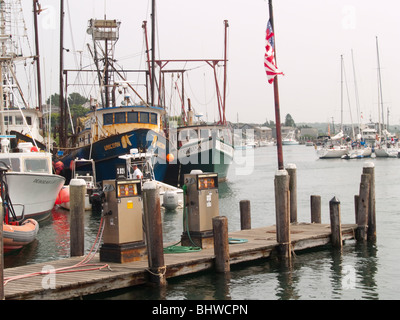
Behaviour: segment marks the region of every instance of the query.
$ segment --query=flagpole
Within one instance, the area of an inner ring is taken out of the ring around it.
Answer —
[[[283,161],[282,142],[281,130],[280,113],[279,96],[278,85],[278,78],[279,77],[275,76],[273,81],[274,93],[275,114],[276,130],[277,153],[278,161],[278,169],[283,171],[284,167]],[[275,33],[273,14],[272,0],[268,0],[269,7],[269,11],[270,21],[272,28]],[[275,62],[277,61],[276,58],[276,40],[275,43],[274,51],[275,57]]]

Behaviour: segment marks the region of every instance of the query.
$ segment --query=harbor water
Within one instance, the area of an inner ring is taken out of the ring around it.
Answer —
[[[314,148],[301,145],[283,146],[283,156],[285,164],[294,163],[297,169],[298,222],[310,222],[310,195],[321,195],[322,223],[329,223],[329,202],[335,195],[340,201],[342,223],[355,223],[354,195],[358,194],[363,165],[371,161],[375,166],[377,238],[376,243],[360,244],[352,240],[346,241],[341,253],[327,246],[322,249],[296,253],[291,267],[283,266],[273,258],[232,266],[229,275],[217,274],[213,271],[170,279],[165,290],[145,285],[93,297],[97,299],[113,299],[222,300],[288,300],[373,299],[392,300],[400,298],[400,244],[400,211],[399,202],[400,158],[378,158],[345,160],[339,159],[317,159]],[[220,215],[228,216],[229,231],[240,230],[239,200],[251,200],[251,220],[253,228],[275,224],[274,177],[277,170],[276,146],[235,151],[235,159],[229,170],[227,182],[220,183],[219,190]],[[5,257],[5,266],[9,267],[42,262],[48,262],[69,256],[69,212],[56,207],[48,220],[41,222],[37,240],[17,253]],[[179,242],[182,232],[182,210],[163,212],[164,242]],[[85,212],[85,248],[89,251],[96,236],[100,220],[99,213]]]

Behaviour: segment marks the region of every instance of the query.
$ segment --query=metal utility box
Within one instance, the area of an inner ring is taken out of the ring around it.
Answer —
[[[103,189],[105,196],[104,212],[105,214],[105,223],[103,237],[103,242],[106,244],[121,244],[145,240],[144,239],[143,232],[143,222],[142,218],[143,212],[143,207],[141,195],[141,181],[137,179],[133,180],[129,179],[123,179],[121,180],[107,180],[103,181]]]
[[[184,232],[201,232],[212,231],[213,228],[212,223],[212,218],[219,215],[218,182],[218,173],[202,173],[194,172],[184,175],[184,181],[187,188],[186,194],[187,217],[187,223],[184,223]]]

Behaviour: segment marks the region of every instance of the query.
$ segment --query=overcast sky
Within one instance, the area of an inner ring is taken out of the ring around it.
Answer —
[[[400,58],[400,2],[396,0],[373,1],[369,0],[274,0],[275,35],[278,67],[286,74],[279,77],[281,120],[289,113],[296,122],[341,122],[341,80],[340,55],[344,57],[346,77],[344,101],[344,123],[350,123],[350,109],[353,122],[358,122],[356,106],[351,50],[353,50],[360,105],[364,123],[368,120],[378,121],[378,93],[376,37],[378,37],[381,69],[384,107],[390,109],[390,124],[400,123]],[[161,0],[156,2],[157,10],[157,59],[222,59],[224,44],[224,20],[229,20],[228,45],[228,87],[226,111],[227,120],[260,123],[270,120],[275,121],[273,86],[268,84],[263,64],[266,25],[269,17],[268,1],[260,0]],[[65,69],[78,67],[82,50],[82,64],[90,64],[86,43],[92,41],[86,33],[88,20],[95,17],[121,20],[120,38],[116,48],[116,58],[124,68],[145,69],[142,23],[146,19],[150,22],[151,0],[65,0],[65,47],[71,51],[65,53]],[[58,91],[59,1],[51,0],[40,0],[42,7],[47,9],[39,15],[40,40],[45,96]],[[196,111],[212,121],[218,116],[211,68],[200,64],[189,64],[184,67],[191,70],[185,79],[185,91]],[[172,112],[179,112],[177,90],[170,89],[168,98]],[[28,26],[31,31],[31,1],[24,0],[23,3]],[[346,94],[346,83],[349,93],[349,99]]]

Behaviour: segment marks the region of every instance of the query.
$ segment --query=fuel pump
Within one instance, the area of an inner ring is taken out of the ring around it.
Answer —
[[[105,201],[103,211],[105,216],[103,238],[103,244],[100,250],[100,261],[118,262],[121,263],[142,260],[147,257],[143,231],[143,205],[141,195],[141,181],[138,179],[119,179],[115,180],[103,180],[103,189],[105,196]]]
[[[183,222],[183,231],[181,239],[182,246],[190,246],[195,244],[203,249],[213,247],[213,233],[212,218],[219,215],[218,173],[204,173],[200,170],[194,170],[189,174],[184,175],[185,204]]]

